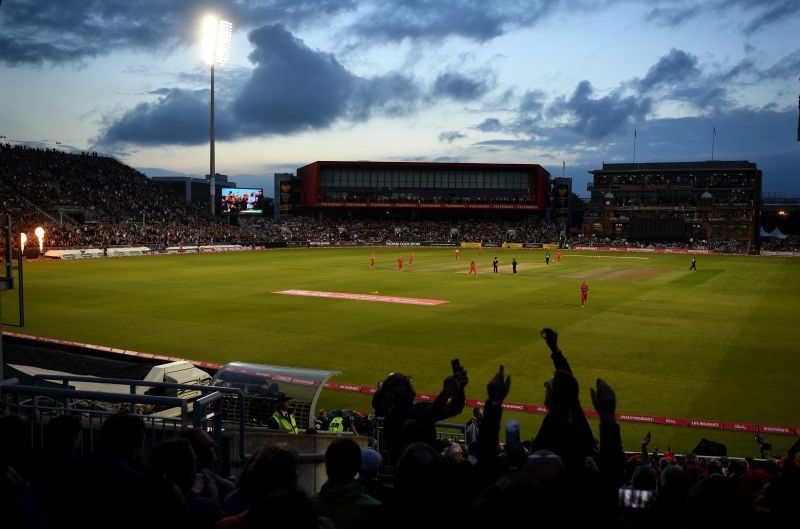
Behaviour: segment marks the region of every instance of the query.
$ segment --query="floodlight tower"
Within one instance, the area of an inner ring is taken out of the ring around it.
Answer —
[[[214,104],[215,90],[214,86],[215,80],[215,66],[224,64],[229,59],[232,30],[232,22],[220,20],[215,15],[208,15],[203,21],[202,53],[205,63],[210,66],[211,89],[210,104],[210,206],[212,217],[215,213],[216,200],[215,171],[215,117]]]

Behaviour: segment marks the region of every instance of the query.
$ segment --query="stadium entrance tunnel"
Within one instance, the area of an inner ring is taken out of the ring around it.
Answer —
[[[294,402],[293,412],[299,430],[303,431],[313,425],[317,400],[328,379],[335,375],[340,375],[341,371],[314,370],[281,366],[231,362],[220,368],[211,381],[211,386],[239,388],[245,393],[245,424],[264,426],[277,409],[277,397],[281,394],[289,395]],[[223,421],[239,421],[240,410],[235,397],[226,397],[223,404]]]

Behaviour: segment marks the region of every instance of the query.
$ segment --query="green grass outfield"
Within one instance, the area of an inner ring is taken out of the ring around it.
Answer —
[[[412,374],[417,391],[435,393],[450,370],[450,359],[458,357],[469,372],[468,398],[485,398],[486,383],[502,363],[513,379],[509,402],[543,403],[543,382],[553,373],[548,351],[538,333],[543,326],[557,329],[562,347],[580,383],[583,406],[590,408],[589,387],[601,376],[617,391],[618,412],[721,421],[800,426],[799,339],[800,259],[698,255],[698,270],[689,273],[690,255],[564,252],[561,263],[544,268],[544,250],[485,250],[481,258],[475,249],[463,249],[457,262],[452,249],[414,249],[414,265],[408,267],[408,248],[376,248],[376,269],[369,270],[370,248],[262,251],[238,253],[136,257],[58,262],[29,262],[25,269],[26,323],[23,333],[221,363],[234,360],[343,371],[334,381],[373,386],[392,370]],[[626,448],[636,450],[645,431],[653,430],[653,445],[687,452],[703,437],[727,443],[731,454],[757,456],[758,448],[751,433],[621,423]],[[276,295],[272,291],[302,289],[440,299],[450,303],[431,307]],[[324,390],[318,406],[369,409],[369,396]],[[525,437],[534,435],[543,416],[507,411],[505,417],[520,420]],[[3,295],[4,318],[14,320],[16,292]],[[765,434],[777,450],[785,451],[792,437]],[[581,309],[579,287],[583,278],[590,284],[589,305]],[[470,259],[478,259],[479,276],[467,276]],[[496,255],[501,260],[501,274],[491,274],[491,259]],[[515,255],[521,271],[513,277],[509,265]],[[396,257],[404,256],[404,270],[397,270]]]

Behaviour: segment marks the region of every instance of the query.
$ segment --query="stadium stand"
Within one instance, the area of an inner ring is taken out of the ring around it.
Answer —
[[[384,432],[386,444],[402,451],[393,463],[393,475],[369,480],[352,480],[361,465],[373,469],[380,464],[380,455],[350,442],[333,435],[325,456],[315,456],[328,467],[327,480],[311,500],[297,478],[303,460],[297,448],[273,440],[254,449],[227,496],[219,494],[232,486],[215,472],[216,457],[195,452],[213,449],[218,438],[181,427],[159,428],[148,414],[112,413],[88,436],[85,430],[86,413],[62,408],[60,412],[27,414],[24,407],[8,406],[8,383],[0,386],[7,412],[0,418],[0,457],[3,498],[10,501],[3,514],[10,527],[56,528],[68,520],[83,527],[155,525],[159,527],[255,527],[275,521],[272,511],[291,511],[283,526],[332,527],[320,514],[336,519],[339,527],[440,527],[446,523],[467,528],[519,521],[524,514],[538,523],[591,524],[603,527],[716,527],[720,524],[789,525],[796,515],[794,507],[800,495],[800,468],[795,460],[800,441],[794,442],[785,457],[762,460],[676,454],[649,448],[653,440],[648,432],[638,453],[623,453],[616,414],[616,392],[600,378],[591,391],[592,406],[601,420],[596,433],[586,420],[578,396],[578,383],[554,333],[543,329],[555,373],[546,385],[545,398],[549,411],[536,435],[516,430],[507,422],[505,443],[500,438],[503,404],[511,383],[502,366],[486,386],[485,410],[476,441],[469,445],[434,435],[434,420],[448,417],[463,405],[463,390],[469,383],[466,370],[445,377],[442,394],[433,401],[415,405],[408,398],[410,382],[397,372],[388,377],[374,401],[378,411],[393,425]],[[724,450],[723,446],[703,439],[695,451]],[[299,447],[309,435],[281,437]],[[90,498],[92,508],[74,509]]]

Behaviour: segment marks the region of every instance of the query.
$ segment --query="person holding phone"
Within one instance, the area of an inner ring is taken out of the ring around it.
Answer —
[[[373,396],[372,404],[377,417],[384,417],[384,441],[387,451],[387,464],[394,465],[406,447],[415,442],[424,442],[432,446],[436,444],[436,434],[435,423],[456,416],[462,412],[466,399],[464,389],[468,382],[467,372],[461,365],[459,359],[452,359],[451,364],[453,374],[446,377],[443,382],[443,388],[433,402],[415,402],[416,392],[411,383],[411,377],[401,373],[392,373],[379,384],[379,388]]]

